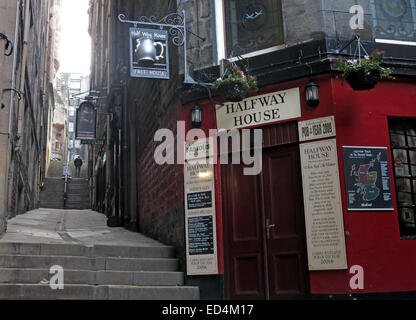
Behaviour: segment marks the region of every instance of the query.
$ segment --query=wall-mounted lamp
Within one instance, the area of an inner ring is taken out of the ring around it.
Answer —
[[[191,110],[191,123],[192,127],[197,128],[201,127],[202,123],[202,109],[197,105],[195,105]]]
[[[305,89],[306,101],[309,106],[314,107],[318,106],[320,101],[319,94],[319,85],[313,82],[309,82],[305,87]]]

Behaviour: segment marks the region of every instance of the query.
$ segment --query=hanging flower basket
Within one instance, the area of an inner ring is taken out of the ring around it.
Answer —
[[[365,90],[369,90],[374,88],[376,84],[380,79],[380,71],[376,69],[368,71],[362,70],[360,70],[354,71],[348,74],[345,79],[354,90],[358,91]]]
[[[222,81],[218,86],[216,89],[217,94],[225,99],[225,100],[233,102],[238,102],[243,100],[247,94],[249,90],[249,86],[246,83],[237,81]]]
[[[256,78],[248,75],[246,76],[242,70],[237,66],[233,63],[229,62],[225,73],[223,77],[216,80],[213,84],[213,88],[216,94],[228,101],[235,102],[241,101],[245,98],[248,93],[257,91],[258,90]]]
[[[357,91],[364,90],[369,90],[374,88],[378,81],[382,78],[395,79],[390,76],[392,72],[391,68],[386,68],[381,66],[383,61],[385,52],[374,51],[368,58],[368,56],[363,59],[359,61],[355,60],[351,60],[337,59],[336,63],[339,68],[343,73],[342,77],[346,80],[353,89]]]

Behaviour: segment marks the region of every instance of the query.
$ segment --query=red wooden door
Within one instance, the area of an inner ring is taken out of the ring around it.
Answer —
[[[243,176],[244,164],[222,165],[222,187],[225,245],[225,273],[228,297],[232,299],[300,299],[308,297],[308,276],[301,178],[298,145],[292,145],[263,150],[263,169],[261,174],[257,176]]]

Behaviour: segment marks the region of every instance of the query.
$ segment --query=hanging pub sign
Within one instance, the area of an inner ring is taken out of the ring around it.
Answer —
[[[168,32],[164,30],[135,28],[130,28],[130,71],[131,77],[153,78],[162,79],[169,79],[169,67],[168,44]]]
[[[96,140],[96,119],[97,113],[95,107],[92,103],[88,102],[82,102],[77,110],[76,117],[76,131],[75,138],[81,140]]]
[[[387,147],[373,147],[343,146],[343,153],[344,170],[347,198],[347,202],[348,210],[353,211],[358,211],[371,210],[375,211],[394,210],[393,205]]]

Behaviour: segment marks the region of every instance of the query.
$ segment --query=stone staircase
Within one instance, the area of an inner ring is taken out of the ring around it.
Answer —
[[[168,246],[123,246],[101,245],[87,246],[82,244],[22,243],[0,243],[0,299],[17,300],[21,299],[52,300],[66,299],[97,300],[199,300],[199,287],[184,286],[184,276],[182,272],[178,272],[178,260],[174,258],[174,247]],[[62,266],[64,271],[64,290],[53,290],[47,282],[42,279],[50,280],[53,274],[49,274],[50,268],[55,265]]]
[[[44,180],[44,184],[40,196],[40,201],[39,206],[42,208],[71,209],[90,209],[89,196],[89,192],[87,174],[87,169],[85,165],[82,166],[80,178],[73,178],[68,181],[67,188],[67,196],[64,204],[64,187],[65,183],[62,177],[62,172],[63,164],[59,162],[51,162],[48,171],[48,176]],[[73,175],[75,172],[74,164],[71,164],[71,171]]]

